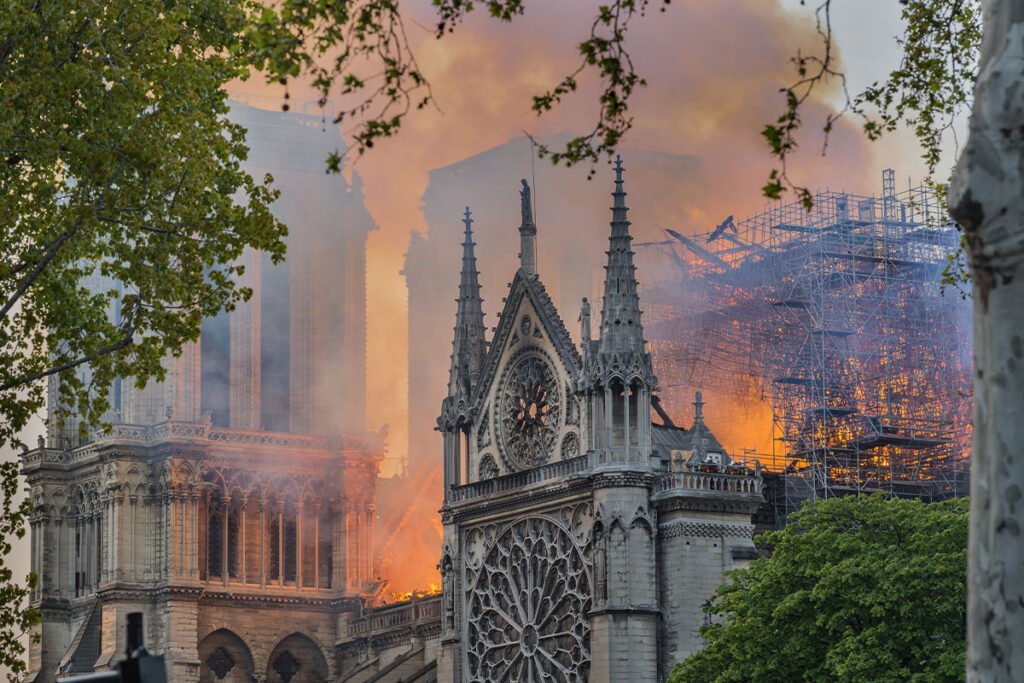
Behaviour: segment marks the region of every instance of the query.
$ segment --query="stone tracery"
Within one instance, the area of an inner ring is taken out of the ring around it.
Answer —
[[[470,681],[532,680],[585,681],[589,676],[590,648],[589,622],[586,616],[591,602],[589,567],[583,553],[561,526],[546,518],[532,517],[513,523],[499,535],[486,553],[478,570],[470,568],[471,586],[467,599],[468,661]]]
[[[500,439],[500,451],[510,468],[515,471],[543,464],[553,451],[561,421],[561,402],[558,379],[553,366],[539,350],[529,348],[511,362],[501,385],[496,421]]]

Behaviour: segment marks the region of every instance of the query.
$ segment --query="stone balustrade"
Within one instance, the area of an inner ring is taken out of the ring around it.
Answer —
[[[590,471],[591,467],[591,458],[589,453],[569,459],[558,461],[520,472],[505,475],[453,488],[449,493],[448,503],[456,503],[474,499],[481,496],[517,490],[529,485],[536,484],[578,473]]]
[[[729,474],[721,472],[680,471],[662,474],[654,482],[654,494],[672,490],[679,490],[738,493],[745,494],[762,495],[762,479],[758,471],[751,474]]]
[[[364,636],[404,626],[440,621],[442,611],[442,596],[438,594],[423,597],[413,596],[409,601],[372,609],[359,618],[349,623],[348,629],[349,635],[355,637]]]
[[[170,438],[199,439],[228,444],[270,446],[308,450],[379,450],[381,446],[380,436],[372,434],[361,434],[325,437],[267,431],[231,429],[213,426],[208,422],[165,421],[154,425],[146,426],[126,424],[115,424],[107,431],[97,431],[91,434],[90,441],[97,443],[112,441],[125,441],[152,442]]]

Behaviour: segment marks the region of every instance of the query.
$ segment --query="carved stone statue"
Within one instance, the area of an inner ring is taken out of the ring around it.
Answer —
[[[586,341],[591,341],[591,325],[590,321],[591,313],[591,306],[587,298],[585,296],[582,300],[581,311],[578,320],[581,324],[581,340]]]
[[[531,204],[531,190],[526,180],[522,179],[521,201],[522,221],[522,225],[533,225],[533,218]]]

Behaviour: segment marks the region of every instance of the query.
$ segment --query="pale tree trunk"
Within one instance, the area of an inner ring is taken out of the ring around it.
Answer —
[[[1024,681],[1024,442],[1024,0],[983,0],[983,43],[967,146],[957,166],[950,189],[950,210],[966,232],[973,276],[975,378],[974,445],[972,467],[968,586],[968,628],[967,681],[993,683]]]

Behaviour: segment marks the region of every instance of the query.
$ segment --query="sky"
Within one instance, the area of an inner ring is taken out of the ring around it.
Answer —
[[[430,81],[437,106],[411,115],[396,138],[383,141],[351,167],[363,177],[366,205],[378,224],[368,243],[368,429],[390,424],[390,458],[384,472],[396,467],[409,437],[405,410],[407,391],[404,360],[407,353],[407,293],[400,273],[412,230],[426,232],[421,200],[430,170],[448,165],[526,134],[541,135],[588,130],[596,118],[596,91],[592,80],[553,112],[538,118],[530,109],[531,97],[556,83],[577,66],[576,44],[588,34],[595,3],[578,0],[554,3],[526,2],[526,14],[505,25],[480,10],[439,41],[434,35],[432,8],[423,2],[408,11],[406,27],[420,67]],[[773,165],[759,131],[782,111],[781,87],[793,78],[788,60],[796,51],[818,48],[813,10],[796,0],[724,0],[713,3],[672,3],[665,13],[654,11],[633,21],[627,46],[648,86],[638,92],[632,104],[635,125],[624,145],[700,157],[708,194],[704,212],[689,216],[693,224],[706,227],[718,216],[756,212],[765,205],[759,191]],[[823,157],[820,130],[825,114],[841,107],[845,97],[836,83],[822,89],[808,105],[800,149],[791,168],[797,180],[810,186],[869,193],[878,192],[882,168],[896,168],[899,188],[924,174],[913,136],[903,130],[880,144],[867,143],[852,120],[842,121],[830,139],[827,157]],[[834,4],[833,24],[841,61],[851,92],[879,79],[898,64],[899,4],[893,0],[849,0]],[[254,79],[231,88],[257,106],[280,107],[283,88]],[[289,86],[292,103],[309,112],[315,95],[297,82]],[[531,160],[523,156],[523,177],[528,177]],[[645,201],[634,189],[633,202]],[[546,161],[536,161],[542,175]]]

